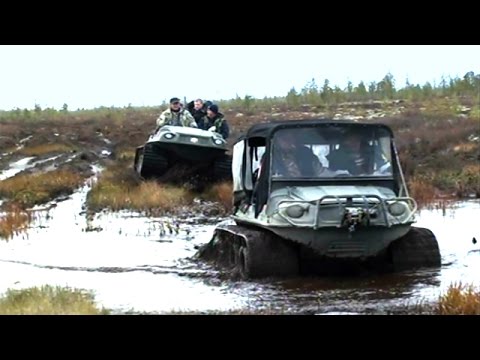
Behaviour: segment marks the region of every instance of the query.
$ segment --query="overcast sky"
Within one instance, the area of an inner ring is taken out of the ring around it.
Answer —
[[[104,106],[157,106],[172,97],[186,98],[191,100],[197,97],[214,100],[228,99],[248,95],[258,98],[277,96],[285,96],[293,86],[298,91],[313,78],[321,86],[326,77],[332,86],[337,85],[344,89],[350,79],[355,86],[362,80],[366,83],[380,80],[389,72],[393,74],[398,88],[404,86],[407,76],[411,83],[439,82],[442,77],[461,77],[468,71],[480,72],[480,45],[315,45],[203,45],[93,45],[56,45],[52,46],[0,45],[0,110],[11,110],[18,107],[31,109],[38,103],[42,108],[49,107],[60,109],[65,102],[71,110]]]

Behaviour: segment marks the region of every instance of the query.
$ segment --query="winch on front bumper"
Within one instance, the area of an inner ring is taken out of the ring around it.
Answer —
[[[331,195],[326,195],[317,200],[311,201],[302,200],[284,199],[280,200],[277,205],[277,208],[270,217],[278,226],[282,221],[286,226],[305,227],[309,227],[315,229],[326,227],[346,227],[349,231],[353,232],[359,227],[379,226],[390,227],[394,225],[401,225],[413,223],[413,218],[418,206],[412,197],[399,197],[384,199],[377,195],[352,194],[339,196]]]

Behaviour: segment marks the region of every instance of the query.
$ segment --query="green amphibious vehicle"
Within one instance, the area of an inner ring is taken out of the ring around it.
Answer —
[[[232,159],[226,154],[227,148],[226,142],[221,135],[217,133],[190,127],[172,126],[163,126],[150,136],[145,144],[137,148],[134,161],[134,170],[143,178],[161,178],[170,169],[177,165],[183,165],[192,169],[196,169],[200,173],[208,173],[216,180],[227,179],[231,179],[231,167]]]
[[[234,208],[232,217],[233,223],[218,224],[211,241],[199,250],[197,256],[202,259],[212,261],[217,265],[235,270],[244,278],[293,275],[312,273],[324,274],[354,270],[360,268],[397,271],[422,267],[439,266],[441,260],[437,240],[430,230],[413,226],[417,205],[414,199],[409,196],[391,129],[384,124],[362,123],[345,120],[312,119],[255,124],[234,144],[232,165]],[[281,165],[286,159],[288,166]]]

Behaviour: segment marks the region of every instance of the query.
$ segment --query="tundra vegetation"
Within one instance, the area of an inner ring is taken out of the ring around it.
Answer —
[[[75,289],[59,287],[55,287],[48,285],[38,287],[34,287],[18,290],[9,289],[0,299],[0,314],[5,315],[108,315],[110,311],[99,306],[95,303],[93,294],[80,289]]]
[[[0,220],[0,236],[5,238],[24,228],[31,216],[26,212],[34,205],[43,204],[71,193],[92,176],[90,165],[95,162],[104,168],[103,172],[94,180],[86,204],[91,212],[106,209],[114,211],[123,209],[171,213],[182,210],[196,198],[219,202],[227,213],[231,205],[231,183],[215,184],[198,195],[182,185],[167,185],[139,181],[132,169],[135,147],[143,143],[155,125],[156,115],[168,106],[166,102],[157,107],[102,107],[91,110],[79,109],[71,111],[65,103],[60,110],[50,108],[42,109],[37,103],[32,110],[19,108],[9,111],[0,111],[0,170],[6,170],[11,163],[27,156],[41,163],[0,182],[0,196],[3,210]],[[393,74],[386,74],[379,82],[348,84],[345,89],[332,85],[327,78],[320,87],[313,78],[298,92],[294,87],[283,97],[257,99],[248,95],[227,100],[216,100],[231,125],[230,147],[237,137],[254,123],[285,119],[306,119],[324,117],[379,121],[389,124],[394,130],[401,160],[411,195],[418,201],[420,207],[445,207],[453,200],[480,196],[480,74],[469,72],[462,77],[441,79],[438,83],[412,84],[407,81],[403,88],[396,88]],[[106,149],[108,156],[101,156]]]

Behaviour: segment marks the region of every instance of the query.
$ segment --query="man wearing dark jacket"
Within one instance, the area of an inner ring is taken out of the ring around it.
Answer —
[[[220,133],[224,139],[227,139],[229,135],[229,127],[227,123],[223,114],[219,112],[218,105],[212,103],[207,109],[207,115],[201,118],[198,124],[198,127],[204,130],[214,131]]]
[[[195,100],[188,103],[187,108],[194,118],[197,124],[197,127],[200,122],[201,118],[202,118],[207,115],[206,111],[209,104],[209,102],[205,102],[201,99],[199,98]]]

